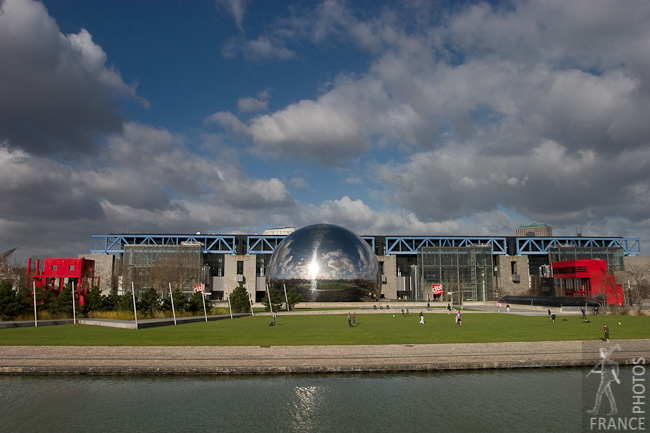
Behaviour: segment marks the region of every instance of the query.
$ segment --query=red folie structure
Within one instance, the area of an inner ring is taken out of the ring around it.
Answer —
[[[571,297],[596,297],[599,295],[605,295],[608,304],[623,305],[623,291],[622,286],[616,284],[614,276],[607,273],[606,260],[569,260],[571,261],[552,262],[551,265],[553,278],[560,280],[560,285],[564,292],[564,296]]]
[[[83,305],[85,296],[93,285],[99,285],[99,277],[94,276],[95,261],[82,258],[73,259],[71,258],[46,258],[43,263],[43,267],[42,272],[39,268],[39,261],[37,258],[34,274],[30,276],[31,268],[31,259],[28,259],[27,273],[28,277],[32,277],[37,288],[47,288],[59,290],[63,290],[64,285],[74,283],[75,290],[79,297],[79,304]]]

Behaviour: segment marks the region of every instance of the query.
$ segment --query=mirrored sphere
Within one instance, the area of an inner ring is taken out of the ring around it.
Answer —
[[[287,236],[275,250],[268,264],[267,281],[270,286],[283,293],[294,288],[301,294],[303,301],[334,302],[361,301],[376,300],[380,293],[380,278],[378,260],[368,243],[352,232],[339,226],[327,224],[317,224],[302,228]]]

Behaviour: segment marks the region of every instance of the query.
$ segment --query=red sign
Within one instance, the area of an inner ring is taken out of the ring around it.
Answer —
[[[202,284],[194,284],[194,293],[195,293],[199,292],[204,293],[204,285]]]
[[[432,284],[432,291],[433,295],[441,295],[443,292],[442,284]]]

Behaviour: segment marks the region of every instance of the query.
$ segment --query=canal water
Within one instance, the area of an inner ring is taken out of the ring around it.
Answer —
[[[248,376],[218,377],[95,377],[81,376],[51,377],[0,377],[0,431],[13,432],[265,432],[494,432],[583,432],[583,402],[582,387],[587,369],[565,368],[390,374]]]

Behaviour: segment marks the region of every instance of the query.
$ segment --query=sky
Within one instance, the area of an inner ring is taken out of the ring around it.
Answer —
[[[521,224],[546,223],[556,236],[618,236],[641,239],[642,256],[650,246],[650,1],[628,0],[469,1],[77,0],[0,0],[0,252],[18,247],[14,257],[73,257],[90,252],[91,234],[260,233],[270,228],[326,223],[341,225],[361,235],[512,236]]]

